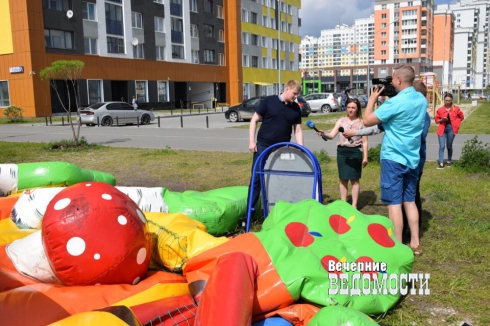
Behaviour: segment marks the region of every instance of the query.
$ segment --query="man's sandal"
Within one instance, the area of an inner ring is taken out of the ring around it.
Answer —
[[[418,247],[414,248],[410,246],[411,250],[412,248],[413,253],[415,256],[420,255],[424,254],[423,253],[422,247],[419,245]]]

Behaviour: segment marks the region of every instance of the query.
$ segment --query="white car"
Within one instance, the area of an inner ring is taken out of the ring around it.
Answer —
[[[341,107],[341,103],[337,99],[340,95],[336,93],[314,93],[304,96],[304,98],[310,105],[312,112],[316,112],[320,111],[324,113],[328,113],[334,111],[340,111]]]
[[[138,123],[143,125],[148,124],[155,119],[153,112],[145,110],[137,109],[135,110],[130,104],[123,102],[101,102],[89,106],[80,110],[80,118],[82,124],[91,125],[111,126],[113,125],[136,124]]]

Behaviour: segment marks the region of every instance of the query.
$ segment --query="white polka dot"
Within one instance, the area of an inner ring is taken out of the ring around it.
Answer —
[[[86,188],[87,187],[91,186],[90,182],[89,184],[86,184]]]
[[[127,218],[125,216],[121,215],[119,217],[118,215],[118,220],[119,224],[124,225],[128,224],[127,223]]]
[[[142,248],[138,251],[137,258],[137,264],[139,265],[143,264],[146,259],[146,248]]]
[[[61,210],[65,208],[70,204],[71,200],[68,198],[64,198],[56,202],[55,206],[54,204],[54,209],[57,210]]]
[[[140,277],[139,277],[135,278],[135,279],[132,284],[135,285],[140,281]]]
[[[111,200],[112,198],[112,196],[108,194],[104,194],[103,193],[102,198],[106,200]]]
[[[95,286],[100,286],[101,284],[100,283],[96,283]]]
[[[142,213],[138,208],[137,213],[139,217],[143,223],[146,223],[146,219],[143,213]]]
[[[72,255],[73,256],[78,256],[82,254],[85,250],[86,246],[85,242],[82,238],[78,237],[73,237],[68,241],[66,246],[68,253]]]
[[[100,258],[100,254],[96,253],[94,256],[94,258],[95,260],[99,260]]]

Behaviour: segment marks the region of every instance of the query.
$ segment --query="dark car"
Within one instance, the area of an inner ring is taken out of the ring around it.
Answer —
[[[259,104],[264,97],[263,95],[259,97],[254,97],[250,99],[244,101],[240,104],[235,106],[230,107],[225,113],[225,118],[230,120],[232,122],[237,122],[241,121],[250,120],[255,112],[255,109]]]
[[[301,116],[303,117],[307,117],[309,116],[311,112],[311,108],[309,104],[302,96],[298,96],[296,100],[301,109]]]

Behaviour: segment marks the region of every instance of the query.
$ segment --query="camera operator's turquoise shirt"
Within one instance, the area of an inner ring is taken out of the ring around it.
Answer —
[[[380,159],[385,159],[400,163],[412,169],[416,169],[420,159],[421,134],[423,130],[426,112],[427,112],[427,101],[423,95],[412,87],[407,87],[395,96],[386,101],[374,112],[378,119],[382,121],[385,132],[382,144]]]

